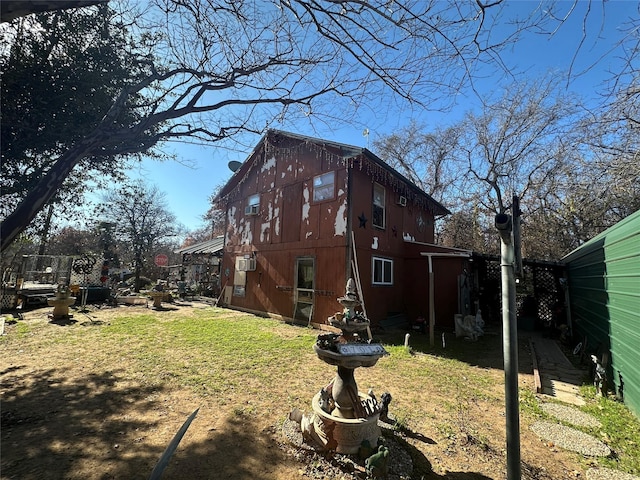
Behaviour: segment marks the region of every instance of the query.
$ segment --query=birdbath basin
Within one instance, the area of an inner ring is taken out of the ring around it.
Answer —
[[[335,451],[344,454],[356,454],[365,440],[371,445],[375,446],[381,434],[381,431],[378,425],[378,420],[380,415],[379,411],[368,417],[351,419],[338,417],[324,411],[320,406],[320,392],[313,397],[313,411],[320,418],[324,428],[316,430],[322,441],[329,445],[335,445]],[[359,397],[361,402],[371,402],[374,400],[367,395],[359,391]]]
[[[47,299],[48,305],[53,307],[53,312],[48,316],[53,320],[68,318],[70,317],[69,312],[69,307],[75,303],[76,299],[75,297],[70,296],[70,292],[67,288],[60,286],[57,291],[56,297]]]
[[[152,308],[161,308],[162,306],[162,301],[164,297],[165,293],[160,291],[153,291],[148,293],[148,295],[152,298],[153,302]]]

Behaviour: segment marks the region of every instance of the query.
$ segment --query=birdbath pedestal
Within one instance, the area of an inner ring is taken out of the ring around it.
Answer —
[[[48,305],[53,307],[53,311],[49,315],[49,320],[57,320],[71,318],[69,314],[69,307],[75,303],[76,299],[75,297],[71,297],[71,293],[69,289],[62,285],[58,287],[55,298],[51,298],[47,299]]]

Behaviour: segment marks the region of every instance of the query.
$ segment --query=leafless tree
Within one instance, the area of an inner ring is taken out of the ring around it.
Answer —
[[[459,140],[460,130],[454,127],[442,129],[437,127],[432,131],[427,131],[424,126],[412,121],[408,126],[388,136],[382,137],[374,142],[375,149],[389,165],[401,172],[410,180],[439,202],[449,203],[459,196],[460,178],[460,170],[464,167],[455,155],[455,150]]]
[[[540,187],[547,185],[562,165],[576,154],[579,143],[574,126],[578,119],[580,105],[578,100],[560,92],[555,81],[537,81],[516,83],[505,89],[505,95],[495,103],[485,104],[481,114],[469,113],[463,121],[461,128],[464,132],[459,143],[457,154],[465,160],[467,174],[477,180],[474,198],[488,213],[503,213],[510,208],[513,195],[518,195],[524,204],[528,198],[539,193]]]
[[[527,214],[542,208],[550,195],[554,195],[560,177],[580,158],[581,144],[575,126],[581,118],[580,103],[562,92],[555,80],[520,82],[508,87],[500,99],[485,102],[480,113],[470,112],[459,122],[448,128],[437,128],[431,133],[409,132],[407,141],[393,137],[389,141],[379,142],[384,147],[382,157],[390,160],[416,178],[415,169],[428,164],[422,184],[426,191],[437,192],[446,205],[451,206],[455,213],[439,230],[439,238],[445,245],[475,249],[485,253],[495,253],[495,244],[486,236],[486,231],[493,223],[493,215],[510,210],[512,197],[517,194]],[[408,165],[393,160],[396,154],[402,155]],[[408,152],[387,147],[401,144]],[[415,143],[416,138],[430,140]]]
[[[122,254],[121,260],[130,262],[134,270],[136,291],[140,290],[140,277],[144,269],[148,264],[155,247],[161,242],[178,233],[178,227],[175,215],[171,213],[166,202],[166,195],[155,186],[143,184],[135,184],[130,182],[120,188],[109,190],[104,195],[104,201],[98,210],[100,217],[114,226],[114,237]],[[129,252],[126,260],[124,252]]]
[[[360,2],[289,0],[270,2],[231,2],[224,0],[155,0],[142,12],[131,15],[131,31],[140,44],[139,68],[148,74],[123,88],[97,122],[96,127],[59,156],[12,212],[3,220],[1,249],[5,248],[49,201],[77,164],[86,157],[103,158],[148,152],[160,142],[186,138],[201,142],[218,142],[243,132],[261,132],[274,121],[292,124],[303,118],[352,118],[343,112],[336,112],[336,103],[355,108],[382,96],[427,107],[440,98],[454,98],[453,93],[472,83],[479,67],[485,75],[489,66],[506,73],[509,69],[501,62],[500,49],[518,39],[519,32],[541,27],[556,20],[548,14],[557,2],[542,0],[529,16],[510,23],[503,2],[431,1],[420,0]],[[493,28],[499,24],[506,26],[499,38]],[[447,107],[440,101],[437,108]]]
[[[529,239],[527,253],[537,258],[544,258],[548,255],[558,258],[571,251],[640,208],[640,92],[638,58],[640,51],[640,21],[636,18],[622,25],[623,45],[621,57],[624,61],[620,70],[612,73],[611,79],[603,90],[602,104],[585,113],[581,121],[574,126],[582,144],[581,155],[565,165],[543,195],[539,194],[532,200],[529,217],[522,231]]]

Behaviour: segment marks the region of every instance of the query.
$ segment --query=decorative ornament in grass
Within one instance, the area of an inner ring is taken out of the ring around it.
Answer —
[[[381,395],[380,404],[380,420],[386,423],[393,423],[393,421],[389,419],[388,414],[388,408],[392,398],[391,394],[388,392],[386,392]]]
[[[595,364],[594,381],[594,386],[596,387],[596,391],[597,395],[606,395],[606,370],[603,366],[598,359],[596,355],[591,355],[591,361]]]
[[[289,415],[290,420],[298,423],[303,437],[307,443],[317,448],[321,448],[325,447],[325,442],[322,441],[316,430],[316,425],[320,428],[321,421],[315,413],[307,414],[296,408],[294,408]]]
[[[371,478],[388,478],[389,449],[382,445],[378,448],[378,452],[366,459],[365,464],[367,475]]]

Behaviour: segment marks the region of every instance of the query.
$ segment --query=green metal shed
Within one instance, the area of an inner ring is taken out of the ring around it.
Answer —
[[[584,340],[586,353],[595,354],[607,364],[608,384],[636,415],[640,417],[640,210],[595,237],[563,258],[567,268],[571,314],[574,333]]]

